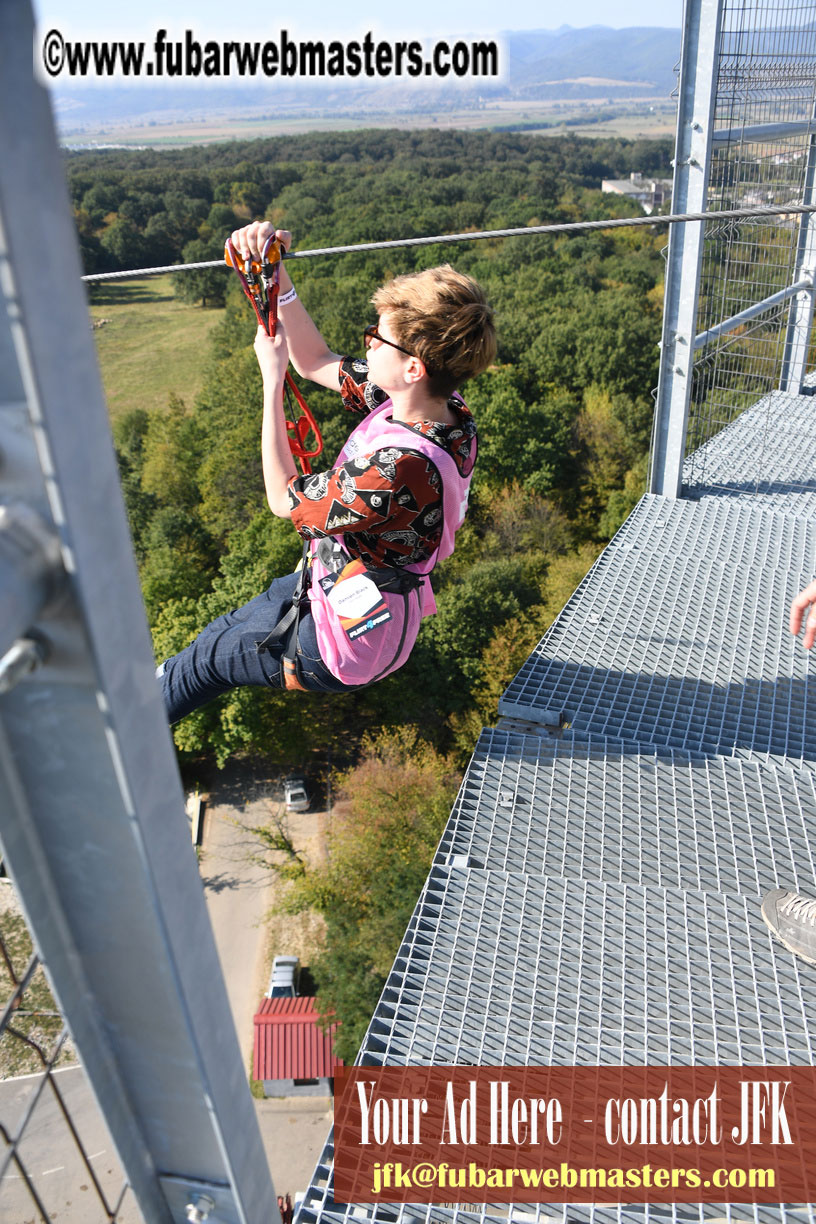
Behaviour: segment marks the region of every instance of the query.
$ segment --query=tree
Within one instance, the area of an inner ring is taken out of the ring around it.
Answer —
[[[577,550],[556,556],[551,559],[537,602],[518,615],[510,618],[498,626],[482,652],[478,678],[471,687],[469,707],[453,714],[450,720],[457,756],[464,764],[470,756],[483,726],[495,721],[499,699],[509,683],[553,622],[598,556],[600,545],[583,544]]]
[[[635,404],[625,395],[612,395],[597,386],[591,386],[584,392],[584,405],[577,424],[577,432],[583,448],[580,519],[586,526],[587,533],[597,532],[601,538],[608,538],[617,528],[645,489],[645,463],[648,445],[647,430],[651,415],[647,404]],[[628,490],[624,494],[624,484],[628,480]],[[639,491],[632,499],[636,487]]]
[[[255,355],[250,346],[216,365],[198,400],[196,419],[203,434],[206,453],[198,476],[202,497],[201,517],[215,536],[225,541],[235,530],[245,527],[260,509],[267,505],[263,479],[260,446],[262,411],[262,384]],[[247,306],[240,318],[239,330],[244,334],[254,332],[251,323],[243,330],[253,312]]]
[[[152,494],[158,502],[180,510],[190,510],[199,503],[198,473],[202,458],[202,440],[193,415],[180,397],[171,393],[165,411],[150,413],[143,439],[142,464],[142,484],[145,491]]]
[[[95,227],[101,225],[105,215],[117,211],[121,197],[121,192],[115,186],[100,179],[83,194],[81,201],[81,207],[93,220]]]
[[[143,236],[132,222],[123,218],[117,218],[103,232],[100,240],[101,246],[110,256],[119,270],[128,270],[144,266],[148,257],[146,245]]]
[[[322,1015],[341,1021],[335,1052],[347,1062],[354,1059],[422,886],[460,781],[449,761],[421,740],[415,728],[407,727],[363,741],[361,761],[338,780],[339,796],[328,841],[328,863],[318,867],[297,866],[290,853],[281,865],[281,873],[291,880],[279,907],[290,913],[310,908],[323,915],[326,923],[325,947],[311,968],[318,984],[318,1004]]]
[[[164,193],[164,207],[170,229],[176,243],[180,247],[197,236],[200,224],[207,216],[211,202],[202,198],[192,198],[177,190],[171,190]]]
[[[144,460],[144,446],[149,424],[149,415],[144,409],[136,408],[115,419],[113,423],[113,433],[122,490],[137,562],[141,563],[146,555],[144,537],[157,504],[155,496],[144,489],[142,482],[142,471]]]
[[[648,455],[644,454],[638,462],[625,473],[622,489],[614,490],[609,496],[605,510],[598,521],[598,532],[601,539],[610,539],[620,527],[644,494],[647,486]]]
[[[174,293],[180,300],[190,304],[201,303],[202,307],[223,307],[225,303],[228,271],[225,264],[219,267],[187,271],[174,276]],[[199,238],[192,240],[185,245],[182,252],[182,261],[187,264],[216,260],[223,261],[224,249],[224,239],[217,236],[206,240]]]
[[[149,252],[151,266],[165,266],[178,261],[181,253],[181,247],[177,244],[167,212],[161,211],[153,213],[144,229],[144,240]]]
[[[143,537],[144,557],[140,569],[142,590],[149,618],[154,622],[162,605],[169,601],[202,595],[210,586],[214,559],[211,540],[199,521],[183,508],[164,505],[157,508]]]
[[[215,203],[211,207],[205,222],[200,226],[199,237],[206,239],[218,238],[223,245],[229,235],[241,222],[236,216],[232,208],[224,203]]]
[[[461,709],[470,703],[470,686],[479,678],[482,652],[496,628],[536,601],[538,588],[525,572],[524,562],[517,558],[497,557],[483,561],[472,567],[467,576],[441,590],[437,600],[437,613],[423,622],[414,655],[406,667],[416,676],[424,696],[438,712],[446,714]]]
[[[155,196],[145,192],[131,193],[123,200],[119,208],[119,216],[131,222],[139,228],[145,227],[154,213],[156,206]]]
[[[266,201],[263,189],[256,182],[245,181],[235,181],[230,185],[229,196],[229,202],[235,208],[240,209],[246,219],[250,219],[263,213]]]
[[[515,481],[530,491],[545,496],[564,482],[570,445],[572,424],[578,412],[578,402],[569,392],[557,389],[550,391],[542,401],[530,401],[523,388],[521,375],[510,369],[496,369],[480,376],[468,388],[467,401],[479,424],[479,456],[474,483],[477,489],[483,485],[495,490]]]
[[[229,595],[235,607],[239,606],[266,588],[272,579],[293,572],[302,554],[301,541],[290,521],[274,516],[264,504],[246,526],[233,531],[229,538],[229,547],[220,564],[221,573],[215,584],[215,589]]]

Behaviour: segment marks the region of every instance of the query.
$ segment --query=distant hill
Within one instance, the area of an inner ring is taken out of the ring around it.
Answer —
[[[680,58],[681,30],[636,27],[618,30],[600,26],[578,29],[566,27],[556,31],[543,30],[503,34],[510,57],[510,91],[532,98],[614,96],[624,91],[631,95],[633,85],[645,93],[670,95],[675,86],[674,66]]]
[[[123,83],[106,78],[103,86],[55,83],[53,91],[60,127],[64,133],[102,122],[135,120],[165,122],[174,117],[224,114],[284,107],[290,115],[334,105],[385,112],[428,107],[455,96],[460,103],[471,97],[538,99],[560,98],[669,97],[675,85],[673,68],[680,56],[680,29],[636,28],[617,30],[602,26],[577,29],[565,26],[558,30],[510,31],[499,34],[505,50],[503,79],[495,83],[475,82],[470,88],[458,82],[455,88],[393,79],[370,83],[323,81],[313,84],[273,80],[244,87],[227,84],[207,88],[191,81],[161,88],[143,81]]]

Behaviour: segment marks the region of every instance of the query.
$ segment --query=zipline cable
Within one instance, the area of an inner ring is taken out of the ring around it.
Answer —
[[[769,217],[816,212],[816,205],[784,204],[786,205],[709,212],[609,219],[533,226],[361,243],[283,253],[283,258],[287,260],[387,249],[521,236],[585,231],[602,229],[671,224],[698,221]],[[81,278],[86,282],[132,279],[168,273],[226,267],[223,259],[209,261],[86,275]]]

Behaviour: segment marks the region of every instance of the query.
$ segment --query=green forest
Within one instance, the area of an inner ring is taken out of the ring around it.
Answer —
[[[479,427],[480,447],[468,520],[457,536],[457,551],[433,573],[439,613],[425,621],[414,654],[402,670],[369,690],[343,696],[238,690],[185,719],[174,732],[182,764],[190,770],[241,754],[262,756],[274,769],[340,770],[349,814],[334,830],[328,869],[307,872],[297,857],[281,856],[289,906],[312,906],[328,918],[326,950],[315,970],[321,998],[343,1021],[341,1054],[352,1058],[425,875],[465,762],[483,725],[496,721],[498,696],[644,490],[662,314],[665,230],[650,226],[573,235],[536,236],[302,259],[288,264],[300,296],[333,350],[359,355],[362,328],[375,318],[370,295],[393,275],[447,262],[479,279],[496,311],[500,347],[495,365],[461,389]],[[293,231],[295,250],[416,236],[641,214],[638,204],[599,191],[601,179],[668,172],[669,142],[543,138],[507,133],[374,131],[233,143],[168,152],[118,151],[67,154],[67,172],[87,272],[219,258],[230,229],[260,217]],[[217,270],[177,275],[176,293],[201,308],[227,305],[201,355],[205,385],[193,402],[173,396],[161,411],[132,410],[114,420],[114,435],[137,561],[158,659],[180,649],[210,620],[248,600],[297,563],[301,547],[290,522],[272,517],[264,497],[260,457],[261,381],[252,349],[254,317],[232,276]],[[323,429],[327,467],[354,423],[333,393],[307,384],[302,388]]]

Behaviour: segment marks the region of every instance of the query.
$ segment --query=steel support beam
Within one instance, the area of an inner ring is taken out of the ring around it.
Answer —
[[[699,282],[703,248],[704,222],[694,222],[670,227],[661,356],[650,470],[650,492],[671,496],[679,495],[689,406]],[[672,213],[705,211],[710,164],[720,38],[722,0],[687,0],[682,50]]]
[[[813,282],[810,277],[806,277],[787,288],[767,297],[721,322],[713,327],[695,337],[693,344],[694,351],[701,348],[713,340],[738,328],[744,323],[758,317],[777,306],[800,294],[813,292]]]
[[[771,142],[800,136],[814,130],[814,121],[803,120],[749,125],[741,127],[716,129],[712,134],[713,145],[728,144],[738,144]]]
[[[816,226],[812,214],[806,213],[801,216],[798,236],[795,281],[808,276],[811,280],[810,288],[804,289],[793,298],[786,331],[779,390],[797,394],[801,393],[807,368],[807,359],[811,338],[814,313],[814,291],[813,278],[816,267]],[[816,176],[816,134],[810,136],[803,191],[802,204],[814,203],[814,180]]]
[[[15,633],[24,624],[49,646],[44,663],[0,696],[0,834],[3,850],[46,969],[142,1212],[152,1224],[188,1219],[187,1205],[209,1198],[219,1224],[268,1224],[279,1216],[188,832],[182,789],[158,688],[88,319],[74,227],[46,92],[32,78],[33,15],[28,0],[6,0],[0,53],[0,503],[25,505],[58,541],[52,568],[64,571],[66,591],[46,608],[47,585],[42,565],[17,578]]]

